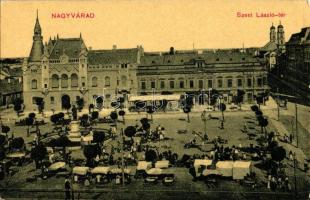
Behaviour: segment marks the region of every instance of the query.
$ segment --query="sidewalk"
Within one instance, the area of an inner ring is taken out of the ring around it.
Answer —
[[[298,161],[298,168],[302,169],[303,171],[304,167],[304,163],[306,163],[306,159],[308,159],[302,150],[302,149],[296,147],[296,141],[292,141],[294,142],[292,144],[286,143],[279,141],[282,147],[283,146],[286,151],[286,152],[288,156],[288,152],[291,151],[294,153],[295,153],[297,161]],[[290,134],[282,123],[277,120],[277,110],[272,110],[272,109],[264,112],[265,115],[268,116],[269,123],[270,123],[274,126],[276,130],[280,135],[282,138],[285,134],[288,135]],[[309,175],[310,173],[308,170],[307,174]]]
[[[23,112],[21,116],[18,119],[16,112],[12,109],[14,108],[8,108],[10,109],[1,110],[0,112],[1,118],[2,120],[13,121],[21,119],[27,117],[29,113],[34,112],[34,111],[27,111]],[[241,106],[241,110],[237,109],[229,109],[233,106],[229,104],[227,104],[225,113],[239,112],[246,111],[250,111],[251,109],[252,104],[242,104]],[[215,113],[220,113],[219,109],[215,111],[211,110],[208,110],[208,105],[194,105],[192,109],[191,113],[200,113],[205,110],[208,112]],[[270,97],[269,96],[269,101],[266,101],[266,105],[262,105],[260,106],[261,110],[277,109],[277,105],[275,101]],[[110,108],[103,108],[99,113],[100,117],[104,117],[109,116],[111,112],[115,110],[116,109]],[[49,119],[49,117],[54,113],[49,110],[45,110],[44,113],[44,117],[36,111],[35,112],[38,119]],[[176,114],[183,113],[183,109],[178,109],[171,111],[154,113],[155,115],[170,114]],[[127,108],[124,108],[125,113],[126,111],[126,116],[131,115],[146,115],[146,112],[129,112]],[[80,112],[78,112],[78,116],[82,116],[84,114],[88,114],[88,109],[84,109]],[[53,112],[55,113],[63,112],[66,113],[65,109]],[[71,110],[68,111],[71,112]]]

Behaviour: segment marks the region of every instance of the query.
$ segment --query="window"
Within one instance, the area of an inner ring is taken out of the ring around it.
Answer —
[[[63,88],[67,88],[68,86],[68,76],[66,74],[62,74],[61,77],[61,87]]]
[[[155,81],[151,81],[151,89],[155,89]]]
[[[110,86],[110,77],[106,76],[105,79],[105,86]]]
[[[263,77],[263,84],[266,85],[267,83],[267,77]],[[309,55],[310,57],[310,54]],[[309,66],[309,68],[310,68],[310,67]]]
[[[50,99],[50,104],[54,104],[55,103],[54,99],[55,100],[53,96],[51,96]]]
[[[97,77],[92,77],[92,87],[97,87],[98,86],[97,83],[98,80]]]
[[[37,89],[37,80],[33,79],[31,82],[31,88],[33,89]]]
[[[163,89],[165,88],[165,81],[162,80],[160,83],[160,88]]]
[[[253,79],[249,78],[247,80],[247,85],[248,87],[252,87],[252,80]]]
[[[200,69],[203,65],[203,63],[202,62],[198,62],[197,64],[199,68],[200,66]]]
[[[141,83],[141,89],[144,90],[146,89],[146,83],[147,82],[143,81]]]
[[[47,84],[44,84],[44,88],[47,88]]]
[[[237,85],[238,87],[242,87],[242,79],[238,78],[240,79],[237,79]]]
[[[199,85],[199,89],[203,89],[203,80],[199,80],[198,85]]]
[[[54,74],[52,76],[52,88],[59,88],[59,79],[58,75]]]
[[[263,83],[263,82],[262,78],[258,78],[257,81],[257,85],[258,87],[262,87]]]
[[[212,80],[208,80],[208,88],[212,88]]]
[[[195,81],[191,80],[189,81],[190,87],[190,88],[194,88],[194,82]]]
[[[81,77],[82,87],[85,87],[85,79],[86,81],[85,77]]]
[[[122,87],[126,87],[127,85],[127,77],[123,75],[121,78],[121,85]],[[127,68],[127,63],[126,66]]]
[[[37,97],[32,97],[32,104],[36,104],[37,100]]]
[[[227,79],[227,87],[230,88],[232,87],[232,79]]]
[[[222,79],[218,79],[218,86],[219,88],[223,87],[223,84]]]
[[[169,81],[170,89],[174,89],[174,81],[172,80]]]
[[[78,75],[74,73],[74,74],[71,75],[71,87],[78,87]]]
[[[184,81],[182,79],[179,83],[179,86],[180,88],[184,88]]]

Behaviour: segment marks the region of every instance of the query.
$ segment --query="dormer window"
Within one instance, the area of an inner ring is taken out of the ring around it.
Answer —
[[[244,61],[245,59],[243,56],[242,60]]]
[[[232,58],[230,58],[230,61],[232,61]]]
[[[155,64],[155,61],[153,59],[152,63]]]

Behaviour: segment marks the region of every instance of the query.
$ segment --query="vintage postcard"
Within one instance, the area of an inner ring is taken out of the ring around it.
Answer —
[[[306,0],[87,0],[56,0],[1,0],[0,6],[0,199],[161,199],[247,199],[287,199],[310,199],[310,37],[310,2]]]

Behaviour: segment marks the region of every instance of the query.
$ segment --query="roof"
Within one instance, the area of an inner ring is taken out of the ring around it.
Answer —
[[[233,166],[234,162],[232,161],[219,161],[216,163],[216,167],[217,169],[220,168],[233,168]]]
[[[212,165],[212,160],[200,159],[195,159],[194,162],[194,166],[202,166],[200,165],[207,166]]]
[[[121,49],[101,50],[90,50],[88,53],[88,62],[90,65],[103,64],[111,64],[130,63],[137,63],[138,57],[138,48],[133,48],[131,49]]]
[[[84,44],[82,38],[57,38],[54,45],[51,49],[50,55],[50,59],[59,59],[61,55],[65,54],[66,55],[70,58],[79,58],[79,55],[81,51],[81,49]]]
[[[236,161],[233,163],[233,167],[236,168],[249,168],[251,164],[251,161]]]
[[[9,94],[22,92],[23,86],[22,88],[22,83],[21,83],[17,80],[12,80],[12,78],[9,84],[8,81],[9,80],[0,80],[0,93],[3,94]]]
[[[251,62],[255,62],[258,60],[252,54],[244,52],[240,52],[228,50],[218,50],[216,51],[205,51],[201,53],[194,52],[188,53],[178,53],[170,55],[146,55],[141,58],[141,65],[147,66],[158,65],[182,65],[191,63],[195,63],[197,60],[201,60],[208,64],[209,63],[234,63]]]
[[[302,29],[301,30],[299,33],[292,34],[292,35],[289,40],[286,44],[290,45],[291,44],[299,44],[304,41],[310,40],[310,36],[309,31],[310,33],[310,27],[306,27]]]
[[[277,49],[277,45],[276,42],[273,42],[271,41],[269,42],[260,49],[260,51],[275,51]]]
[[[164,100],[164,99],[168,101],[176,101],[180,100],[181,96],[182,95],[147,95],[143,96],[130,96],[128,101],[132,101],[130,102],[137,101],[155,101]]]

